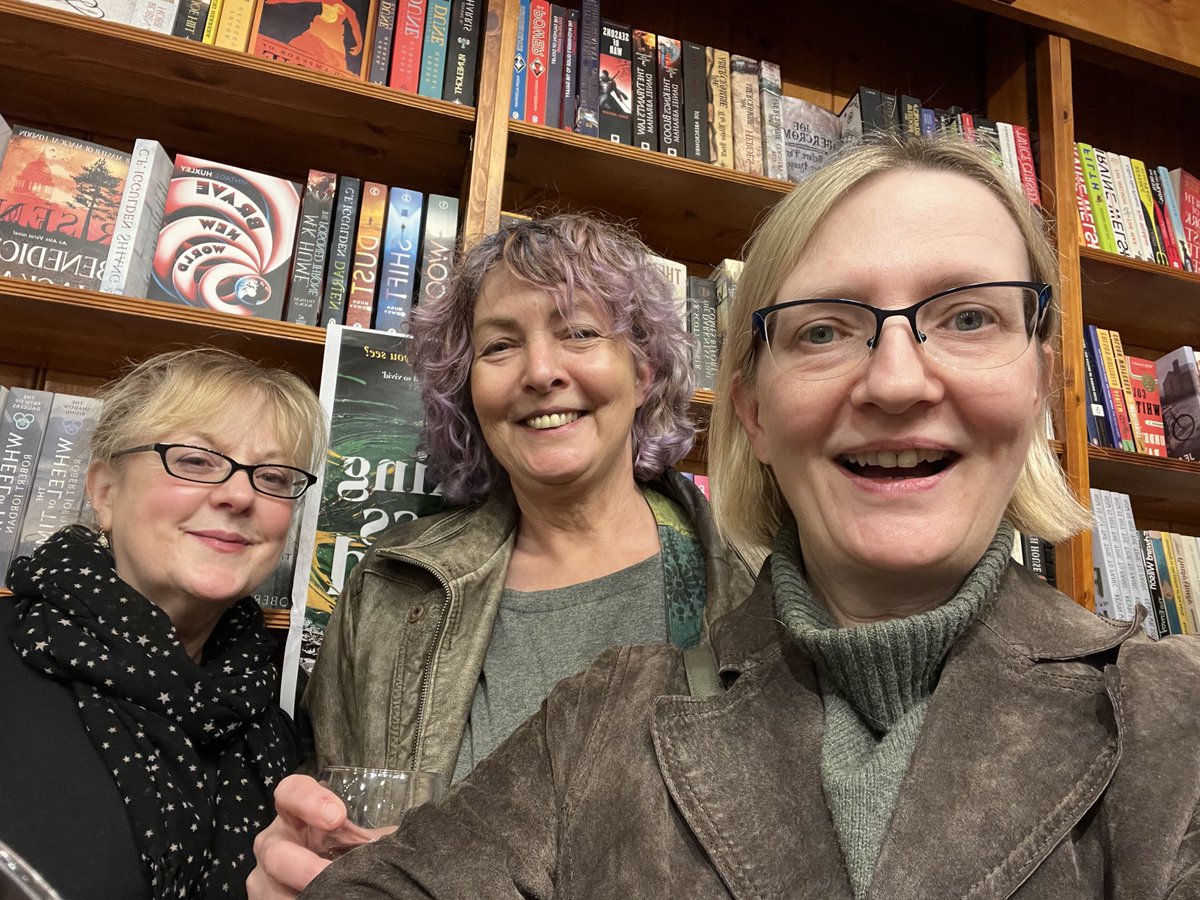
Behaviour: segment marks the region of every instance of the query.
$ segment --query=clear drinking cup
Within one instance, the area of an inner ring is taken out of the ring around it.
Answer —
[[[328,834],[326,843],[319,852],[327,858],[336,858],[360,845],[376,840],[394,830],[407,810],[438,798],[445,792],[441,776],[432,772],[344,766],[327,766],[320,771],[317,781],[339,796],[346,807],[347,821],[342,827]]]

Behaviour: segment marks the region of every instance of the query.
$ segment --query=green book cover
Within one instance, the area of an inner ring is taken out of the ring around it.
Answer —
[[[1082,166],[1088,198],[1091,204],[1101,249],[1113,253],[1118,253],[1117,249],[1093,147],[1083,142],[1078,142],[1077,145]]]

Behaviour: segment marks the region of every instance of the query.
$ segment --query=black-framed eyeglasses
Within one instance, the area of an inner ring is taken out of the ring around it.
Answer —
[[[114,454],[114,458],[139,452],[156,452],[160,457],[165,471],[173,477],[188,481],[207,484],[219,484],[229,480],[237,471],[245,471],[254,490],[269,496],[286,499],[298,499],[317,481],[316,476],[300,468],[276,464],[243,464],[217,451],[192,445],[168,443],[155,443],[124,450]]]
[[[765,307],[752,313],[753,330],[766,345],[772,361],[784,371],[807,380],[824,380],[846,373],[866,359],[878,343],[885,322],[892,317],[906,318],[915,341],[935,360],[952,368],[975,369],[997,368],[1012,363],[1024,353],[1042,324],[1051,300],[1051,287],[1043,282],[1003,281],[965,285],[940,292],[904,309],[881,309],[856,300],[828,298],[794,300]]]

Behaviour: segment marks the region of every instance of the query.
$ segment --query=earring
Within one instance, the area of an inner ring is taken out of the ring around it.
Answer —
[[[103,550],[111,550],[111,546],[107,532],[101,531],[97,534],[96,542]]]

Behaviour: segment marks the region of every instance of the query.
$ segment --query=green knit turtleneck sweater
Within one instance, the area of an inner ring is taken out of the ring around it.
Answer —
[[[820,770],[825,793],[856,899],[865,895],[892,816],[901,780],[906,772],[948,649],[993,598],[1012,550],[1013,528],[1003,520],[994,540],[956,594],[940,607],[915,616],[850,627],[839,627],[806,582],[796,526],[790,519],[778,534],[771,559],[776,613],[794,641],[815,661],[825,711]]]

